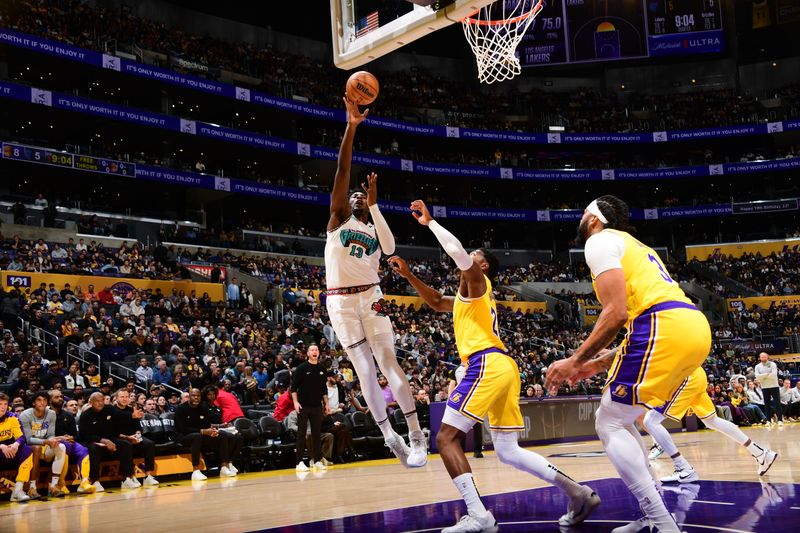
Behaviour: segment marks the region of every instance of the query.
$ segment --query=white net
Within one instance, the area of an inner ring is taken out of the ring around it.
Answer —
[[[516,55],[516,49],[529,27],[542,8],[544,0],[498,0],[462,20],[463,30],[476,58],[479,82],[488,84],[509,80],[521,72],[520,62]]]

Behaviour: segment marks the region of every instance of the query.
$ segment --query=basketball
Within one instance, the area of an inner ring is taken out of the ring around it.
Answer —
[[[379,93],[379,83],[376,77],[372,74],[366,71],[359,71],[350,76],[346,84],[346,96],[350,101],[360,105],[368,105],[375,101]]]

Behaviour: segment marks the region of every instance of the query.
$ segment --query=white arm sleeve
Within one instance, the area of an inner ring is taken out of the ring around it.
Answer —
[[[592,236],[587,240],[584,252],[586,262],[595,278],[609,269],[622,268],[621,260],[625,252],[625,241],[619,236],[613,233],[606,231],[602,231]]]
[[[450,257],[453,258],[458,268],[463,271],[468,270],[473,265],[473,260],[463,247],[459,240],[447,230],[440,225],[437,221],[433,220],[428,225],[429,229],[433,232],[439,242]]]
[[[390,229],[377,204],[368,207],[375,226],[376,232],[382,251],[385,255],[392,255],[395,251],[395,239]]]

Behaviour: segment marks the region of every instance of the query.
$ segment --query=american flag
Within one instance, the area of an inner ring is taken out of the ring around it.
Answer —
[[[356,30],[356,38],[359,38],[368,33],[378,28],[379,26],[379,15],[378,11],[376,11],[358,20],[355,26]]]

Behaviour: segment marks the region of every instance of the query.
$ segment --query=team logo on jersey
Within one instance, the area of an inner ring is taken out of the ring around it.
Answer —
[[[371,255],[379,249],[378,239],[366,233],[357,230],[349,229],[345,229],[340,234],[340,239],[342,246],[346,248],[354,244],[358,245],[364,248],[366,255]]]
[[[451,401],[456,404],[460,403],[460,402],[462,398],[461,393],[455,392],[454,392],[452,396],[450,398]]]
[[[613,392],[614,395],[621,398],[624,398],[628,393],[627,387],[624,385],[620,384],[615,387],[615,388]]]
[[[387,317],[386,313],[384,312],[385,302],[382,298],[380,300],[373,302],[370,308],[375,312],[376,316]]]

